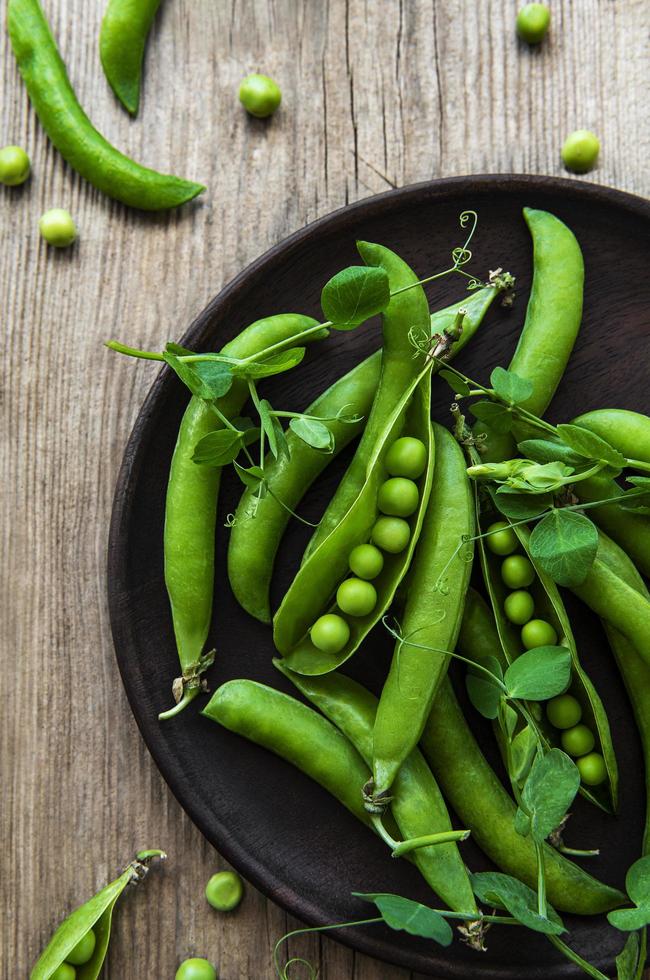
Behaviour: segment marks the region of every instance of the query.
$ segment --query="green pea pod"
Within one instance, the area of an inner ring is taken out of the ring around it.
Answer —
[[[30,980],[48,980],[63,963],[74,948],[92,928],[95,932],[96,940],[93,955],[87,963],[76,968],[76,980],[96,980],[100,975],[110,940],[113,910],[118,899],[129,884],[137,882],[146,876],[149,861],[154,857],[165,858],[165,853],[158,850],[149,850],[138,854],[119,876],[87,902],[75,910],[56,930],[49,943],[30,973]]]
[[[344,409],[347,416],[359,416],[359,422],[331,421],[327,423],[334,436],[335,441],[333,453],[323,453],[311,447],[291,431],[286,434],[290,455],[274,459],[270,453],[264,463],[269,493],[259,501],[253,488],[247,488],[242,495],[231,532],[228,553],[228,575],[233,592],[243,609],[262,622],[271,622],[269,593],[275,557],[290,517],[313,482],[347,445],[362,432],[377,388],[381,369],[381,351],[377,351],[333,384],[305,410],[306,414],[334,419]],[[462,334],[451,350],[450,360],[468,343],[478,328],[498,292],[493,286],[468,294],[466,301],[461,301],[431,315],[431,333],[442,333],[454,323],[459,310],[465,310]]]
[[[570,691],[581,704],[586,721],[592,725],[595,737],[606,763],[608,775],[607,782],[597,787],[580,786],[582,796],[609,812],[616,809],[618,793],[618,775],[611,734],[604,706],[590,679],[582,667],[568,616],[563,601],[556,585],[532,557],[528,549],[529,532],[522,524],[513,528],[523,548],[536,571],[536,579],[528,589],[533,596],[537,616],[549,622],[557,634],[559,644],[567,647],[571,654],[572,668]],[[509,591],[502,581],[500,570],[501,559],[486,548],[484,538],[479,538],[479,549],[483,576],[490,599],[499,639],[509,665],[522,653],[520,630],[507,619],[503,611],[504,603]],[[559,744],[556,730],[541,718],[537,723],[549,744]],[[480,518],[481,526],[487,527],[498,516],[492,513]]]
[[[257,682],[245,679],[228,681],[216,690],[202,714],[226,728],[269,750],[289,762],[322,786],[344,805],[351,813],[368,826],[372,826],[369,816],[364,807],[360,788],[370,772],[359,754],[346,737],[326,719],[292,697]]]
[[[617,542],[632,559],[640,571],[646,576],[650,576],[650,522],[645,515],[632,512],[614,503],[590,509],[590,517],[603,531]],[[623,496],[624,491],[614,479],[606,475],[599,474],[589,479],[577,482],[572,489],[582,502],[610,499]]]
[[[442,683],[421,740],[421,747],[448,802],[464,826],[471,830],[472,837],[485,853],[501,870],[518,878],[533,888],[537,888],[537,859],[532,839],[518,834],[514,828],[516,805],[485,758],[464,717],[448,677]],[[620,905],[626,899],[621,893],[596,879],[548,845],[543,844],[547,899],[557,910],[584,915],[595,915]],[[475,638],[480,644],[483,632],[480,624],[466,640],[471,648]]]
[[[539,417],[545,412],[563,375],[580,327],[583,303],[584,263],[578,242],[568,227],[551,213],[524,207],[523,214],[533,239],[533,280],[524,324],[509,370],[533,383],[533,392],[522,406]],[[511,434],[500,435],[482,424],[476,426],[474,431],[486,437],[484,459],[492,463],[515,456],[515,446]]]
[[[454,651],[461,621],[465,596],[470,578],[474,548],[470,542],[460,551],[462,540],[474,535],[473,493],[468,479],[462,450],[450,432],[434,423],[435,463],[431,495],[424,519],[422,531],[407,582],[408,596],[402,620],[403,642],[398,641],[380,699],[374,733],[373,767],[374,793],[378,798],[388,792],[403,762],[418,743],[437,690],[448,668],[449,658],[438,651]],[[413,637],[418,646],[410,646],[408,637]],[[420,647],[433,647],[432,651]]]
[[[373,730],[378,703],[376,697],[355,681],[335,672],[317,677],[308,677],[291,672],[279,660],[273,660],[276,666],[351,742],[369,767],[373,762]],[[440,791],[420,751],[416,748],[406,760],[394,782],[390,807],[403,840],[451,830],[451,821]],[[452,910],[478,915],[468,873],[455,843],[446,843],[411,851],[412,859],[429,885]]]
[[[434,453],[430,422],[430,375],[427,370],[426,376],[415,379],[394,407],[380,438],[375,442],[371,456],[366,461],[366,478],[361,490],[336,529],[324,539],[299,570],[274,618],[274,642],[289,668],[299,673],[322,674],[334,669],[352,656],[370,630],[383,616],[408,568],[418,539],[430,493]],[[427,453],[427,468],[418,481],[419,499],[417,510],[409,519],[411,533],[408,545],[399,554],[385,554],[383,569],[373,582],[377,593],[377,603],[368,615],[348,618],[350,634],[346,645],[337,654],[320,651],[313,643],[308,631],[316,620],[325,612],[338,610],[333,597],[338,586],[348,573],[348,556],[354,547],[369,540],[372,528],[378,516],[377,495],[380,484],[385,478],[384,458],[391,445],[403,432],[416,436],[424,443]]]
[[[200,674],[207,662],[202,657],[211,622],[214,587],[214,541],[221,468],[199,465],[193,461],[194,449],[201,438],[222,427],[221,421],[206,403],[197,397],[192,397],[183,416],[171,464],[166,500],[164,536],[165,581],[169,597],[182,677],[175,684],[176,706],[159,717],[167,718],[179,713],[201,690]],[[241,358],[253,355],[316,324],[314,319],[300,314],[286,313],[261,319],[248,326],[221,350],[224,355]],[[235,378],[229,392],[216,403],[224,417],[233,418],[240,413],[248,397],[248,388],[245,379]],[[314,334],[313,340],[328,335],[325,329],[322,334]]]
[[[366,265],[383,268],[388,275],[392,293],[408,285],[412,288],[393,296],[383,314],[383,342],[380,379],[365,428],[354,456],[308,545],[303,558],[303,565],[320,545],[339,525],[359,495],[366,479],[368,457],[373,454],[375,445],[382,437],[393,412],[394,405],[421,370],[422,358],[417,358],[410,338],[411,331],[427,336],[430,330],[430,319],[427,299],[422,287],[414,285],[419,279],[406,263],[394,253],[383,246],[366,242],[357,242],[357,248]]]
[[[138,164],[113,147],[94,127],[78,101],[38,0],[9,0],[7,18],[10,41],[31,102],[47,135],[71,167],[103,193],[132,207],[147,210],[161,210],[177,207],[194,198],[205,189],[203,185],[160,173]]]
[[[581,585],[572,587],[571,591],[607,623],[624,635],[645,662],[650,664],[650,598],[639,594],[636,588],[620,575],[617,569],[607,562],[605,556],[610,549],[611,543],[600,530],[596,557],[585,580]],[[633,573],[630,568],[630,578]]]
[[[139,106],[142,66],[146,41],[161,0],[108,0],[101,26],[99,43],[101,63],[107,79],[114,93],[129,113],[136,116]]]
[[[643,843],[643,854],[650,852],[650,666],[640,657],[631,643],[619,632],[603,622],[607,637],[629,697],[640,736],[644,756],[646,795],[646,810]],[[648,598],[650,594],[645,583],[623,550],[612,541],[604,540],[600,556],[618,576],[641,595]]]
[[[574,419],[571,423],[588,429],[606,441],[628,459],[635,460],[650,464],[650,417],[633,411],[617,409],[599,409],[584,414]]]

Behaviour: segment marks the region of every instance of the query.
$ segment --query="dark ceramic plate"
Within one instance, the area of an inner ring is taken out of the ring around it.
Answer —
[[[131,435],[117,484],[110,535],[108,583],[111,619],[118,662],[131,706],[148,747],[174,794],[210,842],[267,895],[308,924],[323,925],[372,915],[371,908],[351,897],[351,891],[391,891],[430,903],[432,896],[409,863],[391,860],[386,848],[324,791],[286,763],[201,717],[198,702],[178,718],[160,726],[155,715],[170,704],[170,682],[178,671],[163,577],[162,533],[165,491],[170,460],[187,392],[166,368],[157,377]],[[458,214],[468,207],[480,213],[471,268],[482,274],[501,264],[517,275],[519,296],[512,312],[494,309],[459,363],[469,374],[484,379],[490,366],[508,363],[522,325],[531,276],[532,249],[520,211],[526,205],[550,210],[570,225],[584,250],[587,276],[584,319],[580,339],[548,417],[559,421],[604,404],[648,412],[650,206],[645,201],[605,188],[546,177],[483,176],[436,181],[396,191],[352,205],[306,227],[253,263],[209,304],[181,340],[193,349],[217,349],[245,325],[263,315],[290,309],[318,316],[321,285],[344,265],[358,263],[355,239],[380,242],[396,250],[423,276],[444,267],[452,246],[460,242]],[[644,788],[641,750],[624,691],[596,623],[584,608],[571,604],[583,660],[608,708],[621,770],[621,816],[608,817],[579,799],[567,835],[568,844],[603,847],[602,857],[589,861],[589,871],[621,887],[626,869],[639,854],[644,812]],[[340,939],[366,953],[435,977],[510,980],[582,976],[542,938],[519,929],[490,932],[488,953],[479,956],[457,942],[448,950],[377,925],[340,932]],[[210,641],[219,652],[209,680],[213,688],[227,679],[244,676],[289,689],[272,665],[272,632],[247,616],[233,600],[226,580],[227,514],[234,511],[241,485],[229,473],[223,482],[219,508],[215,612]],[[297,410],[378,345],[379,330],[371,328],[336,334],[309,354],[303,367],[268,384],[272,400]],[[607,973],[623,940],[604,920],[568,919],[573,947]],[[350,664],[350,672],[378,691],[390,657],[391,641],[378,627]],[[288,531],[278,559],[273,598],[276,603],[289,582],[308,535],[297,522]],[[321,512],[350,457],[339,458],[305,501],[305,512],[313,518]],[[437,309],[458,298],[463,291],[463,281],[458,276],[433,283],[429,294]],[[435,385],[434,416],[445,421],[450,395],[444,384]],[[470,867],[482,870],[491,866],[470,839],[462,850]],[[497,766],[490,731],[476,723],[476,731]]]

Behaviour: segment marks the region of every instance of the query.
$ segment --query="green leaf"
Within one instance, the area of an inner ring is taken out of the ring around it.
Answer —
[[[628,870],[626,877],[626,889],[629,897],[637,908],[631,909],[618,909],[608,914],[608,922],[621,931],[633,931],[644,927],[650,924],[650,855],[646,855],[635,862]]]
[[[650,493],[650,477],[638,476],[627,476],[626,481],[627,482]]]
[[[496,434],[505,434],[511,431],[513,423],[512,413],[507,407],[496,403],[485,400],[486,401],[479,401],[470,406],[470,410],[475,417],[482,421],[492,429]]]
[[[524,785],[521,796],[521,808],[529,815],[531,823],[530,830],[534,840],[541,843],[560,825],[580,786],[580,774],[574,762],[561,749],[553,748],[544,755],[537,755]]]
[[[304,416],[297,418],[292,418],[290,422],[290,428],[300,439],[313,448],[323,451],[327,453],[332,453],[334,448],[334,438],[333,434],[326,424],[322,422]]]
[[[163,355],[164,360],[191,392],[195,396],[203,400],[211,401],[214,397],[212,391],[209,386],[204,383],[193,367],[180,360],[176,355],[165,352]]]
[[[390,288],[388,275],[384,269],[377,267],[351,266],[338,273],[326,283],[321,294],[321,306],[326,319],[330,321],[335,329],[344,330],[354,329],[364,321],[386,309],[390,301]]]
[[[559,424],[557,428],[558,434],[564,443],[584,458],[605,462],[620,471],[625,465],[625,457],[602,438],[589,430],[576,425],[566,424]]]
[[[283,457],[288,459],[290,455],[285,433],[279,421],[273,414],[272,407],[266,398],[259,401],[259,412],[262,428],[265,433],[268,440],[271,452],[274,458]]]
[[[209,433],[197,442],[194,448],[193,457],[193,462],[202,465],[221,467],[234,461],[242,448],[244,433],[227,429],[220,429]]]
[[[584,466],[584,458],[576,453],[562,442],[542,439],[527,439],[518,444],[518,448],[522,455],[530,459],[543,464],[558,461],[575,469]]]
[[[504,678],[509,698],[540,701],[552,698],[564,692],[570,683],[571,675],[571,653],[566,647],[549,645],[535,648],[522,653],[506,670]]]
[[[513,520],[534,520],[538,518],[546,511],[553,507],[554,501],[553,495],[549,493],[539,494],[522,494],[504,486],[491,494],[495,506],[503,515]]]
[[[194,355],[196,352],[182,346],[182,345],[172,342],[168,342],[165,347],[165,352],[181,357],[183,356]]]
[[[598,532],[592,521],[584,515],[568,510],[556,509],[541,520],[531,532],[529,547],[531,556],[557,584],[569,587],[581,584],[587,576],[595,559],[598,546]]]
[[[517,711],[503,699],[499,707],[499,724],[508,741],[511,741],[519,719]]]
[[[501,367],[497,366],[492,372],[490,378],[491,384],[494,390],[499,397],[511,405],[520,404],[526,401],[533,394],[533,385],[529,380],[521,377],[516,374]]]
[[[446,382],[455,395],[459,395],[468,396],[470,392],[470,387],[462,378],[456,375],[451,371],[444,369],[438,371],[438,376]]]
[[[258,466],[252,466],[247,468],[243,467],[235,461],[234,466],[237,475],[245,486],[252,489],[260,489],[265,491],[265,480],[264,471]]]
[[[617,980],[636,980],[638,970],[639,970],[641,954],[641,941],[638,932],[632,932],[629,936],[622,951],[616,958]]]
[[[632,487],[624,492],[622,496],[616,503],[628,510],[644,514],[650,513],[650,478],[641,476],[628,476],[625,481],[631,483]]]
[[[513,780],[520,784],[527,778],[534,759],[538,744],[538,734],[527,724],[515,737],[512,742],[511,751],[512,770],[509,774]],[[528,827],[524,836],[530,831]]]
[[[354,896],[375,904],[379,911],[385,923],[392,929],[406,932],[411,935],[433,940],[445,947],[450,945],[453,939],[453,932],[448,922],[435,910],[418,902],[397,895],[386,893],[362,893],[352,892]]]
[[[306,352],[306,347],[295,347],[271,356],[262,361],[253,361],[244,365],[232,365],[232,372],[235,376],[256,379],[268,377],[283,373],[299,365],[302,361]]]
[[[467,673],[466,678],[466,687],[470,701],[475,709],[484,717],[494,721],[498,715],[502,692],[500,688],[484,674]]]
[[[558,935],[566,931],[560,918],[553,908],[547,902],[546,907],[547,917],[539,915],[537,895],[531,888],[509,875],[498,872],[483,872],[470,875],[472,886],[477,897],[483,904],[504,908],[523,925],[535,931],[551,935]]]
[[[220,398],[227,394],[232,386],[233,380],[233,373],[230,365],[224,362],[214,361],[201,361],[193,363],[193,370],[199,377],[205,386],[210,392],[210,398],[215,399]]]
[[[573,473],[573,469],[560,462],[541,464],[530,461],[525,461],[523,466],[507,480],[508,486],[515,490],[537,493],[557,490],[566,485]]]

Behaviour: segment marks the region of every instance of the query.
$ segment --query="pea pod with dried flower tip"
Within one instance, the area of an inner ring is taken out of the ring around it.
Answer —
[[[161,0],[108,0],[101,26],[99,43],[101,63],[107,79],[114,93],[130,114],[136,115],[139,107],[142,66],[146,41]]]
[[[9,0],[7,18],[10,41],[32,104],[44,129],[52,142],[72,168],[102,192],[132,207],[147,210],[162,210],[176,207],[190,201],[205,189],[203,185],[160,173],[138,164],[113,147],[94,127],[79,103],[38,0]]]
[[[348,444],[362,432],[376,391],[381,369],[381,351],[377,351],[333,384],[305,410],[306,414],[332,419],[327,423],[334,437],[333,453],[325,453],[311,447],[290,430],[286,435],[290,454],[275,459],[269,454],[265,462],[265,472],[269,491],[260,501],[253,487],[245,489],[237,509],[228,547],[228,575],[233,592],[242,607],[261,622],[271,622],[269,594],[275,558],[292,511],[296,508],[312,483]],[[452,345],[450,359],[456,356],[475,334],[499,290],[491,286],[470,293],[465,299],[431,315],[431,334],[441,333],[452,327],[460,310],[465,310],[461,337]],[[359,418],[355,422],[337,420],[340,413]]]
[[[172,459],[166,498],[164,537],[165,580],[171,607],[174,631],[182,674],[175,688],[176,705],[159,717],[167,718],[179,713],[200,691],[200,674],[205,666],[201,659],[211,620],[213,601],[215,534],[217,506],[221,468],[196,464],[192,457],[199,440],[224,425],[207,403],[196,397],[192,397],[182,419]],[[257,354],[273,344],[284,341],[318,323],[314,319],[300,314],[286,313],[260,319],[247,327],[221,350],[224,355],[241,358]],[[235,378],[229,392],[216,403],[223,416],[231,419],[237,416],[248,398],[246,379]],[[312,340],[327,336],[327,330],[313,335]]]
[[[275,664],[292,682],[353,744],[368,766],[372,765],[373,745],[373,730],[378,703],[376,697],[355,681],[337,672],[319,676],[304,676],[291,671],[276,659]],[[416,748],[404,762],[394,782],[390,809],[404,840],[451,830],[451,821],[440,791],[420,751]],[[455,843],[444,843],[410,852],[412,859],[429,885],[452,910],[478,915],[468,873]]]
[[[463,452],[450,432],[434,423],[435,464],[431,495],[425,516],[422,531],[407,581],[408,595],[401,623],[403,641],[398,641],[379,702],[373,736],[373,785],[370,795],[376,800],[388,794],[401,765],[418,743],[437,690],[446,672],[450,658],[440,651],[453,651],[460,627],[465,597],[471,573],[473,545],[469,542],[459,550],[463,540],[471,538],[474,532],[473,492],[467,476]],[[411,636],[417,645],[408,644]]]

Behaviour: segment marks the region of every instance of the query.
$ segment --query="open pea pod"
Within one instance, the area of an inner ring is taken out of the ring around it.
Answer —
[[[596,750],[601,752],[605,761],[608,777],[605,783],[596,787],[588,787],[581,783],[580,794],[607,812],[615,811],[618,803],[618,770],[607,715],[597,691],[582,666],[566,609],[557,586],[534,560],[528,549],[529,530],[523,525],[512,527],[536,572],[536,579],[527,589],[534,598],[536,616],[550,622],[558,637],[558,643],[569,650],[572,662],[571,684],[568,691],[579,701],[582,708],[584,722],[590,726],[596,739]],[[492,607],[500,642],[507,662],[512,663],[523,651],[520,628],[511,623],[504,614],[504,602],[510,591],[502,581],[500,567],[503,559],[489,551],[483,538],[479,538],[479,551],[483,576]],[[548,723],[539,705],[531,705],[531,713],[544,739],[550,746],[559,746],[559,732]],[[477,491],[477,524],[483,532],[494,520],[503,520],[503,515],[489,509],[489,503],[480,508]]]
[[[30,974],[30,980],[48,980],[63,963],[77,944],[92,928],[95,933],[96,941],[93,955],[88,962],[76,968],[76,980],[95,980],[99,977],[106,955],[110,938],[113,910],[118,899],[129,884],[141,880],[147,873],[149,861],[154,857],[165,858],[165,852],[158,850],[149,850],[137,854],[135,858],[114,881],[103,888],[87,902],[73,911],[58,927]]]
[[[429,368],[409,385],[393,411],[368,460],[364,482],[360,492],[339,524],[311,554],[299,570],[274,618],[274,639],[276,647],[283,655],[285,665],[295,672],[310,675],[323,674],[335,669],[352,656],[370,630],[383,616],[410,564],[420,532],[431,488],[434,459],[434,449],[430,420],[431,377]],[[418,437],[424,444],[427,452],[427,467],[417,482],[419,497],[417,510],[408,520],[411,532],[408,546],[398,554],[384,554],[384,567],[373,583],[377,592],[377,604],[368,615],[356,617],[346,616],[339,610],[334,598],[337,589],[348,573],[348,559],[353,547],[369,541],[374,523],[380,515],[377,504],[378,488],[388,476],[384,461],[389,447],[402,434]],[[350,630],[348,642],[338,653],[320,651],[312,642],[309,631],[314,622],[327,611],[344,615]]]

